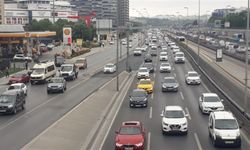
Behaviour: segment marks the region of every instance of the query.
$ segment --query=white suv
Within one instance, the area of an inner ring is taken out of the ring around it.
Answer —
[[[188,72],[185,76],[186,85],[187,83],[188,85],[191,84],[200,84],[201,82],[200,75],[195,71],[188,71]]]
[[[225,111],[220,111],[218,112],[212,112],[209,117],[208,128],[209,135],[211,139],[214,146],[225,145],[235,146],[239,147],[241,146],[241,142],[240,129],[238,123],[236,119],[231,112]]]
[[[140,47],[136,47],[138,48],[135,48],[133,52],[134,54],[134,56],[140,56],[142,53],[142,51]]]
[[[167,61],[168,59],[168,57],[167,52],[161,52],[160,55],[160,61]]]
[[[149,78],[149,72],[148,68],[144,67],[140,67],[142,68],[139,68],[139,70],[137,74],[137,78],[139,79],[144,78]]]
[[[211,113],[209,112],[218,111],[222,111],[224,110],[224,106],[222,102],[223,100],[222,101],[216,93],[202,93],[202,94],[199,98],[199,107],[202,112],[202,113],[207,114]]]
[[[185,63],[185,57],[183,52],[176,52],[174,56],[174,59],[175,63]]]
[[[160,72],[163,73],[161,72],[166,72],[170,73],[171,71],[171,67],[170,63],[161,63],[160,68]]]
[[[188,116],[188,114],[185,114],[184,110],[179,106],[165,106],[165,108],[161,115],[162,117],[162,132],[163,134],[171,132],[178,132],[182,133],[187,134],[188,130],[188,124],[186,116]]]

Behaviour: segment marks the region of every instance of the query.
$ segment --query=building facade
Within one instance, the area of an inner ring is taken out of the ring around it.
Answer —
[[[38,21],[44,19],[49,19],[52,23],[55,19],[56,22],[59,19],[66,19],[70,21],[77,21],[77,19],[73,19],[68,17],[71,16],[78,16],[78,12],[73,10],[75,6],[66,1],[56,1],[53,4],[53,0],[17,0],[11,2],[5,3],[5,7],[4,11],[5,17],[5,23],[8,24],[23,24],[23,25],[31,23],[33,19]]]
[[[4,22],[4,1],[0,1],[0,24],[3,24]]]
[[[125,21],[126,23],[129,19],[129,0],[71,0],[71,3],[76,6],[76,10],[77,10],[80,16],[86,16],[90,14],[92,12],[96,12],[96,18],[99,19],[111,19],[112,21],[113,26],[117,26],[117,15],[119,15],[119,18],[118,25],[123,26],[125,25]],[[118,8],[117,6],[118,4]]]

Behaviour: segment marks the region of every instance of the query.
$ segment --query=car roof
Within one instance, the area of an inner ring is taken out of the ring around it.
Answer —
[[[115,65],[112,63],[107,63],[109,64],[105,64],[108,65]]]
[[[149,69],[145,67],[140,67],[139,70],[142,69]]]
[[[67,64],[63,64],[60,66],[73,66],[75,64],[68,63]]]
[[[25,83],[15,83],[13,84],[9,85],[11,86],[20,86],[24,84]]]
[[[170,65],[170,63],[166,62],[162,63],[161,64],[161,65],[166,64]]]
[[[235,119],[235,118],[232,113],[233,112],[225,111],[217,111],[213,112],[213,113],[215,117],[215,119]]]
[[[173,105],[169,106],[165,106],[165,111],[178,110],[179,110],[183,111],[182,107],[177,105]]]
[[[146,90],[142,89],[134,89],[133,92],[146,92]]]
[[[205,97],[214,96],[219,96],[215,93],[203,93],[204,98]]]
[[[15,95],[22,90],[18,89],[14,89],[12,90],[8,90],[2,93],[1,95]]]
[[[137,121],[124,121],[126,122],[122,122],[122,126],[141,126],[141,122]]]
[[[174,53],[176,54],[185,54],[183,52],[179,51],[179,52]]]
[[[176,79],[174,77],[170,76],[168,77],[164,77],[164,79]]]
[[[188,71],[188,75],[190,73],[196,73],[199,74],[195,71]]]
[[[149,79],[141,79],[138,81],[152,81]]]

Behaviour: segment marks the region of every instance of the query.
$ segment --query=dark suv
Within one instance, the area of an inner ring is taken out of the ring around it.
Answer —
[[[10,90],[5,92],[0,95],[0,113],[7,114],[5,113],[15,114],[20,110],[22,110],[26,107],[24,107],[25,103],[25,95],[23,91],[24,90]]]

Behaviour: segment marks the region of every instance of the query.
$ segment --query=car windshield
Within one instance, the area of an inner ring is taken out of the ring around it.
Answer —
[[[215,124],[215,128],[218,129],[228,130],[233,129],[238,129],[238,125],[236,120],[234,119],[216,119]]]
[[[176,83],[175,79],[173,78],[168,78],[164,80],[166,81],[164,82],[169,83]]]
[[[183,111],[177,110],[179,111],[175,110],[170,110],[172,111],[165,111],[164,117],[169,118],[184,118],[184,114]]]
[[[151,84],[151,82],[147,80],[143,80],[142,82],[141,80],[139,84]]]
[[[111,68],[115,67],[114,66],[113,64],[108,64],[104,67]]]
[[[61,69],[61,71],[71,71],[72,70],[72,66],[62,66]]]
[[[153,67],[153,64],[151,63],[146,63],[142,66],[147,67]]]
[[[12,85],[7,89],[10,90],[17,89],[21,89],[21,86],[17,85]]]
[[[144,68],[146,69],[142,68],[144,69],[139,69],[139,72],[148,72],[148,69]]]
[[[177,57],[184,57],[184,54],[176,54]]]
[[[13,95],[1,95],[0,98],[0,103],[11,103],[15,101],[15,96]]]
[[[56,60],[61,62],[65,60],[64,59],[63,57],[57,57]]]
[[[188,76],[193,77],[195,77],[199,75],[196,73],[189,73]]]
[[[52,78],[50,81],[50,83],[62,83],[63,81],[63,79],[57,78]]]
[[[133,91],[132,95],[130,96],[135,97],[145,97],[146,96],[146,92],[144,91]]]
[[[136,135],[141,134],[141,131],[139,127],[121,127],[120,130],[119,134],[124,135]]]
[[[206,96],[208,97],[204,97],[204,102],[220,102],[220,101],[219,97],[215,96]]]
[[[167,56],[167,54],[163,53],[159,55],[163,56]]]
[[[167,63],[162,63],[161,66],[169,66],[169,64]]]
[[[76,60],[76,63],[84,63],[84,60]]]
[[[41,74],[45,72],[45,69],[43,68],[33,68],[33,73],[36,74]]]

